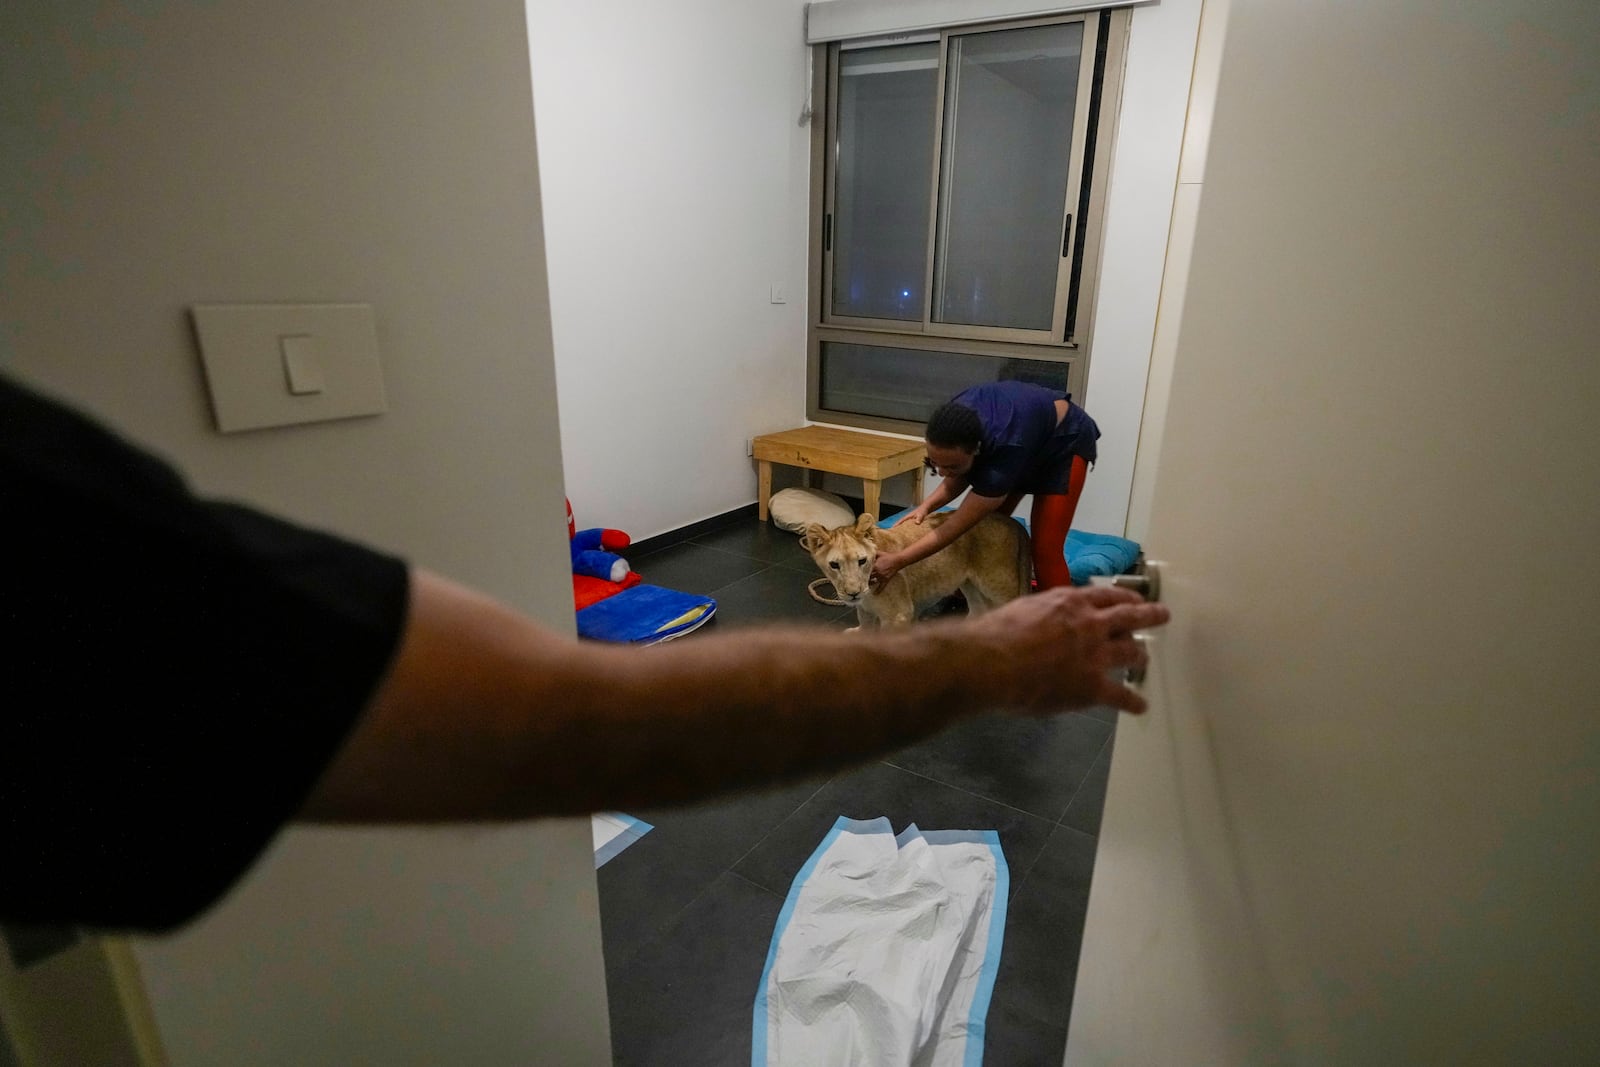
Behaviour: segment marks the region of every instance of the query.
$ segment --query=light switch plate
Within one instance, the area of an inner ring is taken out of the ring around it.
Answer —
[[[375,314],[370,304],[210,304],[194,305],[191,309],[219,431],[231,432],[379,414],[387,409],[378,351]]]

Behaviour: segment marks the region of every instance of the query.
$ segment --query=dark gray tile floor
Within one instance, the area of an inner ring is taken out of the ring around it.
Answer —
[[[1109,708],[1043,720],[976,719],[857,770],[687,808],[630,812],[656,828],[598,871],[615,1062],[626,1067],[748,1065],[755,994],[776,920],[794,875],[838,816],[889,818],[897,831],[912,821],[925,829],[997,829],[1012,879],[1004,946],[989,1017],[984,1062],[991,1067],[1056,1067],[1062,1059],[1115,720]],[[842,627],[854,625],[854,612],[812,601],[806,585],[819,574],[792,534],[745,518],[629,561],[647,582],[716,597],[718,615],[701,633],[775,621]]]

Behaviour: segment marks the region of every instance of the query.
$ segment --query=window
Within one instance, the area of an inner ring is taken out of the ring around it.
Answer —
[[[917,432],[932,409],[966,386],[985,380],[1022,379],[1083,395],[1110,128],[1117,77],[1126,29],[1125,11],[946,29],[939,33],[819,46],[817,98],[827,102],[813,130],[812,315],[809,342],[809,415],[827,421]]]

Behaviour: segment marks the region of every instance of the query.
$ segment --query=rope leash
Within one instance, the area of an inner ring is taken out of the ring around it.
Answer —
[[[825,597],[819,591],[819,586],[826,585],[833,587],[829,578],[822,577],[814,580],[808,585],[808,591],[813,599],[823,604],[834,606],[848,606],[848,602],[842,599]]]

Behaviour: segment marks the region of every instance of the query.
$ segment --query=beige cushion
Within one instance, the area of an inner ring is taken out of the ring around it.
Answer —
[[[817,523],[829,528],[854,524],[856,516],[842,498],[834,494],[813,488],[787,488],[773,495],[769,504],[769,513],[773,522],[782,529],[799,533],[810,523]]]

